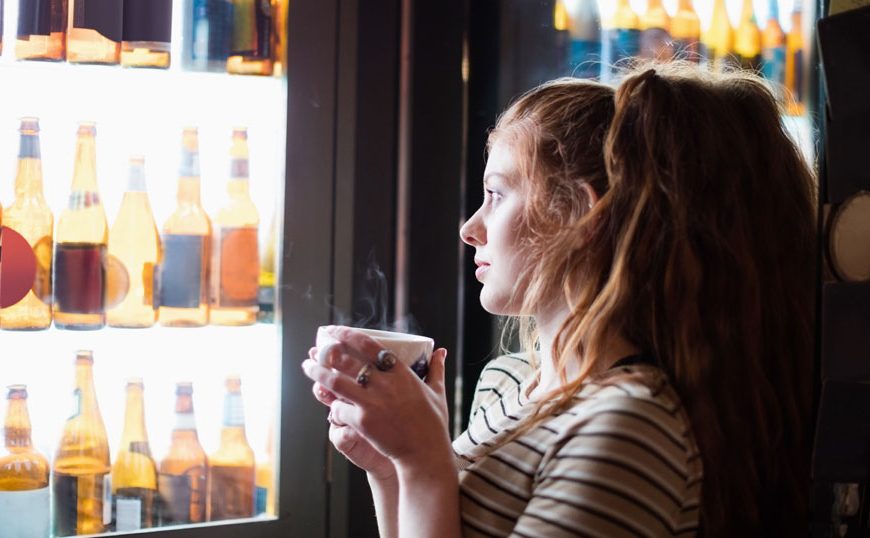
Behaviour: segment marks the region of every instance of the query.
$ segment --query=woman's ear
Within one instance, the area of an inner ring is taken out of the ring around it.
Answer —
[[[586,197],[587,203],[587,211],[592,209],[599,199],[599,197],[592,186],[588,183],[583,183],[581,188],[582,188]]]

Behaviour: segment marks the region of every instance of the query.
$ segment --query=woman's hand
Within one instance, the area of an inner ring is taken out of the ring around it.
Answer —
[[[332,347],[327,357],[327,367],[310,358],[303,363],[304,372],[333,398],[330,403],[333,420],[352,429],[344,442],[357,449],[361,440],[367,441],[376,451],[390,459],[394,464],[410,466],[452,462],[452,451],[447,427],[448,419],[444,383],[444,363],[447,351],[441,347],[433,353],[427,380],[424,384],[406,364],[398,363],[389,371],[378,371],[373,365],[378,353],[382,348],[377,342],[361,332],[341,327],[334,327],[329,332],[340,344]],[[365,364],[370,364],[368,383],[364,387],[356,382],[357,375]],[[372,465],[371,453],[360,450],[360,460]],[[355,434],[361,435],[362,439],[354,439]],[[383,471],[380,461],[375,465]]]

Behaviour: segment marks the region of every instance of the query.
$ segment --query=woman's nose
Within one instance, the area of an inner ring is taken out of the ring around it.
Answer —
[[[481,246],[485,241],[485,233],[481,224],[478,212],[475,212],[463,225],[460,229],[460,237],[463,242],[471,246]]]

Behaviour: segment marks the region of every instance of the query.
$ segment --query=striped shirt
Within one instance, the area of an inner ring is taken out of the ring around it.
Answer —
[[[504,441],[535,405],[526,395],[536,372],[523,356],[511,355],[496,358],[486,366],[478,381],[469,428],[452,443],[459,471],[463,537],[513,536],[535,538],[570,536],[611,537],[634,536],[694,536],[698,529],[702,468],[698,450],[679,399],[660,369],[646,364],[618,367],[584,384],[566,409],[541,421],[529,431],[503,445]]]

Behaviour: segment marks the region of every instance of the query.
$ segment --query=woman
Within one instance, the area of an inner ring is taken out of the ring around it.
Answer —
[[[482,305],[490,313],[517,318],[526,354],[495,358],[480,376],[469,429],[450,446],[443,383],[445,349],[436,350],[425,384],[401,364],[356,383],[357,372],[382,352],[377,344],[351,329],[334,329],[344,348],[332,350],[326,368],[309,359],[302,364],[319,400],[330,406],[330,441],[368,474],[382,536],[798,536],[807,534],[812,313],[815,281],[814,178],[782,126],[772,93],[756,76],[740,73],[714,75],[677,63],[628,73],[617,89],[585,80],[557,80],[527,92],[504,113],[490,136],[483,206],[462,226],[461,239],[474,248]]]

